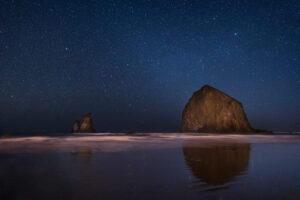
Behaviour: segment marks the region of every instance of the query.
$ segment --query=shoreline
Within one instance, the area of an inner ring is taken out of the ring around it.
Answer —
[[[197,135],[191,134],[185,134],[171,133],[167,134],[163,133],[154,133],[144,134],[126,135],[124,132],[123,135],[117,135],[109,133],[100,133],[103,135],[95,135],[96,133],[93,135],[86,135],[86,134],[62,136],[30,136],[22,137],[0,138],[0,154],[21,153],[38,153],[57,152],[55,153],[64,152],[75,152],[88,148],[92,152],[116,152],[138,150],[148,150],[176,148],[182,148],[183,145],[199,146],[204,147],[212,144],[216,145],[220,144],[245,143],[256,144],[260,143],[269,144],[277,144],[282,143],[287,144],[300,143],[300,135],[265,135],[225,134],[220,135],[214,134]]]

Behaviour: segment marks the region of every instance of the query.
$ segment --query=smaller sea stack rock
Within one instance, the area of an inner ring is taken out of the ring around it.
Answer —
[[[96,132],[94,128],[93,127],[93,122],[91,113],[89,113],[85,115],[82,120],[80,128],[80,132],[83,133],[91,133]]]
[[[75,120],[72,125],[72,133],[78,133],[80,130],[80,121],[79,120]]]
[[[216,132],[220,133],[229,132],[257,132],[250,125],[241,103],[235,99],[217,89],[212,87],[208,85],[204,85],[200,90],[195,92],[189,100],[184,109],[182,115],[181,132]]]

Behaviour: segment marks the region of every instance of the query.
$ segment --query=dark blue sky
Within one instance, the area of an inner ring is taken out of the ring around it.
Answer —
[[[80,119],[87,112],[93,113],[96,131],[119,131],[128,130],[151,131],[178,131],[180,126],[181,112],[192,93],[206,84],[210,84],[239,100],[243,103],[252,127],[276,130],[300,130],[300,0],[283,0],[273,1],[263,0],[235,1],[225,0],[221,1],[155,0],[120,1],[100,0],[63,0],[0,0],[0,131],[70,131],[73,120]]]

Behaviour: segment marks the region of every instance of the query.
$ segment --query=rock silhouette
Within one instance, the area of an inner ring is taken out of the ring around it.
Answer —
[[[75,120],[72,125],[72,131],[70,132],[74,133],[78,133],[80,130],[80,121],[79,120]]]
[[[237,176],[247,171],[250,156],[250,152],[251,148],[249,143],[229,143],[227,144],[214,144],[203,146],[191,146],[187,145],[183,146],[183,152],[186,164],[190,169],[194,176],[204,182],[210,185],[222,185],[226,183],[230,182]]]
[[[82,119],[80,127],[80,132],[83,133],[91,133],[96,132],[94,128],[93,127],[93,122],[91,113],[89,113],[85,115]]]
[[[200,90],[195,92],[189,100],[184,109],[182,115],[181,132],[255,132],[256,130],[251,127],[248,120],[241,103],[235,99],[220,91],[208,85],[204,85]]]

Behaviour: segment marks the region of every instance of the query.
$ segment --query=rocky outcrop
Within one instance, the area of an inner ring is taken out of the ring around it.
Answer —
[[[79,120],[75,120],[72,125],[72,131],[70,132],[75,133],[91,133],[96,132],[93,126],[93,122],[91,113],[86,114],[84,117],[83,116],[81,123]]]
[[[72,125],[72,133],[78,133],[80,130],[80,121],[79,120],[75,120]]]
[[[208,85],[204,85],[200,90],[195,92],[189,100],[185,107],[183,111],[182,116],[181,132],[257,132],[250,125],[241,103],[235,99],[220,91]]]
[[[81,122],[80,128],[80,132],[83,133],[91,133],[96,132],[93,126],[93,122],[91,113],[87,113],[89,114],[86,114],[83,118]]]

